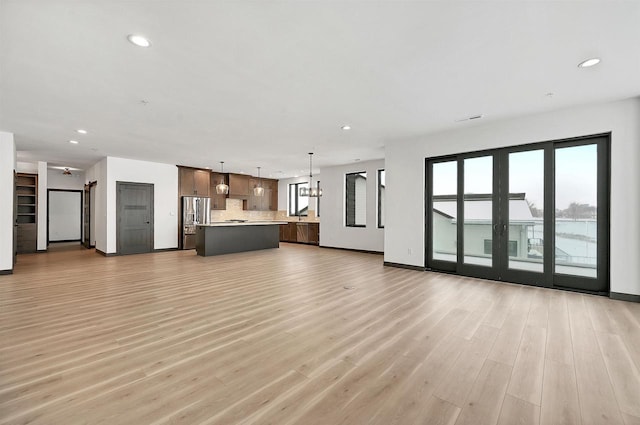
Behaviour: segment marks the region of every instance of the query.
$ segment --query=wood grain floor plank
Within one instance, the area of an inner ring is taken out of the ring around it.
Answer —
[[[545,362],[540,425],[578,425],[582,424],[580,410],[575,373],[573,364],[570,365],[547,358]]]
[[[509,382],[508,393],[513,396],[535,405],[540,406],[541,402],[543,378],[546,340],[546,328],[527,325],[523,332],[522,338],[518,353],[513,369],[513,373]]]
[[[576,373],[576,378],[583,425],[603,425],[614,424],[619,425],[623,423],[622,419],[615,396],[604,361],[600,353],[595,353],[578,349],[574,349],[574,358]]]
[[[480,373],[460,414],[459,418],[455,423],[456,425],[479,424],[493,425],[497,423],[501,410],[507,387],[511,373],[511,366],[489,360],[486,360]]]
[[[640,306],[596,297],[449,275],[383,267],[381,256],[284,243],[280,249],[202,258],[188,250],[106,258],[84,249],[19,256],[14,275],[0,276],[0,424],[217,424],[365,424],[370,425],[535,423],[539,409],[541,424],[635,424],[638,359],[640,355]]]
[[[540,407],[520,399],[507,394],[505,397],[498,422],[498,425],[538,425],[540,420]]]

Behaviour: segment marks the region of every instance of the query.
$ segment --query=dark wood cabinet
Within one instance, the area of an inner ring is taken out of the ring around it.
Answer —
[[[16,208],[16,253],[28,253],[37,251],[37,221],[38,187],[38,176],[35,174],[17,173],[15,180]]]
[[[211,173],[207,170],[202,170],[186,167],[179,167],[179,180],[180,196],[201,196],[206,197],[210,196],[210,177]]]
[[[212,192],[211,190],[212,173],[208,170],[199,169],[191,167],[178,166],[179,174],[179,178],[178,187],[179,191],[178,196],[178,233],[179,249],[191,249],[195,247],[195,238],[192,242],[188,235],[183,234],[184,230],[182,220],[182,196],[190,196],[211,197],[211,192],[215,193],[215,186]],[[212,197],[210,205],[214,205],[214,200]],[[226,205],[226,200],[225,205],[221,208],[213,208],[216,209],[225,209]],[[183,236],[187,236],[186,240]]]
[[[319,223],[309,223],[308,228],[308,241],[306,241],[310,244],[318,245],[319,243]]]
[[[319,245],[319,223],[315,222],[288,222],[290,223],[280,225],[280,242],[293,242],[306,244]]]
[[[202,170],[195,170],[194,173],[194,181],[195,195],[200,196],[210,196],[210,172]]]
[[[280,241],[283,242],[289,242],[290,237],[289,236],[290,232],[289,231],[289,224],[281,224],[279,225],[280,229]]]
[[[249,194],[249,176],[240,174],[229,174],[229,197],[235,197],[248,198]]]
[[[252,176],[249,180],[249,191],[246,208],[247,210],[266,211],[277,211],[278,204],[277,206],[278,181],[271,179],[259,179]],[[254,196],[254,188],[260,185],[262,185],[264,192],[263,196]]]
[[[226,210],[226,194],[217,194],[216,190],[216,186],[222,181],[227,182],[227,176],[221,173],[211,172],[210,182],[211,202],[211,210]]]

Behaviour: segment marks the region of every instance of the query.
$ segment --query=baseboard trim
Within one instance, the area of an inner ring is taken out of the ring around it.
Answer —
[[[114,253],[106,253],[96,248],[95,251],[99,254],[105,257],[110,257],[117,256],[120,254]]]
[[[332,249],[349,251],[354,252],[364,253],[371,254],[383,255],[385,253],[380,251],[366,250],[355,249],[338,247],[324,246],[318,246],[321,248]]]
[[[640,303],[640,295],[630,294],[611,292],[610,293],[610,298],[616,300],[626,301],[631,302]]]
[[[6,270],[0,270],[0,275],[9,275],[13,274],[13,269],[10,269]]]
[[[45,250],[37,250],[36,253],[46,253],[47,251],[47,249],[43,249]]]
[[[407,269],[417,271],[423,271],[427,270],[425,268],[420,266],[408,265],[400,263],[389,262],[385,261],[383,265],[385,266],[399,268]]]
[[[161,252],[175,251],[180,250],[176,247],[172,248],[168,248],[156,249],[153,250],[154,253]]]

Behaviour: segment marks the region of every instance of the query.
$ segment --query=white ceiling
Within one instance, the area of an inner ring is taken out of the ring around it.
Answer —
[[[460,2],[380,1],[116,1],[0,0],[0,129],[14,133],[20,160],[45,160],[55,165],[85,168],[106,155],[218,169],[218,161],[225,160],[225,170],[255,173],[255,167],[263,166],[263,176],[281,177],[307,173],[309,151],[315,151],[313,168],[384,157],[384,145],[432,132],[582,104],[640,96],[640,1],[555,2],[485,1]],[[125,37],[133,32],[146,35],[154,45],[146,49],[133,46]],[[577,63],[594,55],[602,58],[602,64],[588,69],[577,69]],[[483,120],[455,123],[459,118],[483,113]],[[74,133],[77,128],[87,129],[87,136]],[[354,127],[351,131],[340,130],[345,123]],[[81,141],[77,146],[68,143],[69,138]]]

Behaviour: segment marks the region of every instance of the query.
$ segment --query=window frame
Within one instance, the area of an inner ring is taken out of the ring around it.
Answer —
[[[377,170],[377,229],[384,229],[384,223],[381,223],[382,211],[382,202],[381,197],[382,187],[380,175],[385,172],[385,193],[386,191],[386,172],[384,168]]]
[[[294,183],[289,183],[288,186],[289,191],[288,192],[288,217],[307,217],[308,215],[309,206],[307,206],[307,213],[303,214],[299,214],[299,197],[300,199],[299,190],[301,185],[309,184],[307,182],[298,182]],[[291,198],[291,189],[293,186],[295,189],[295,198],[293,201]],[[292,206],[294,206],[294,211],[297,213],[292,213]]]
[[[366,170],[364,171],[345,173],[344,183],[345,185],[344,208],[345,214],[345,227],[356,228],[367,228],[366,221],[366,185],[365,188],[365,224],[350,224],[348,220],[349,220],[347,209],[349,195],[348,184],[348,177],[354,175],[360,175],[365,174],[365,179],[368,178]],[[356,202],[354,198],[354,222],[355,220],[355,202]],[[355,192],[354,195],[355,198]]]

